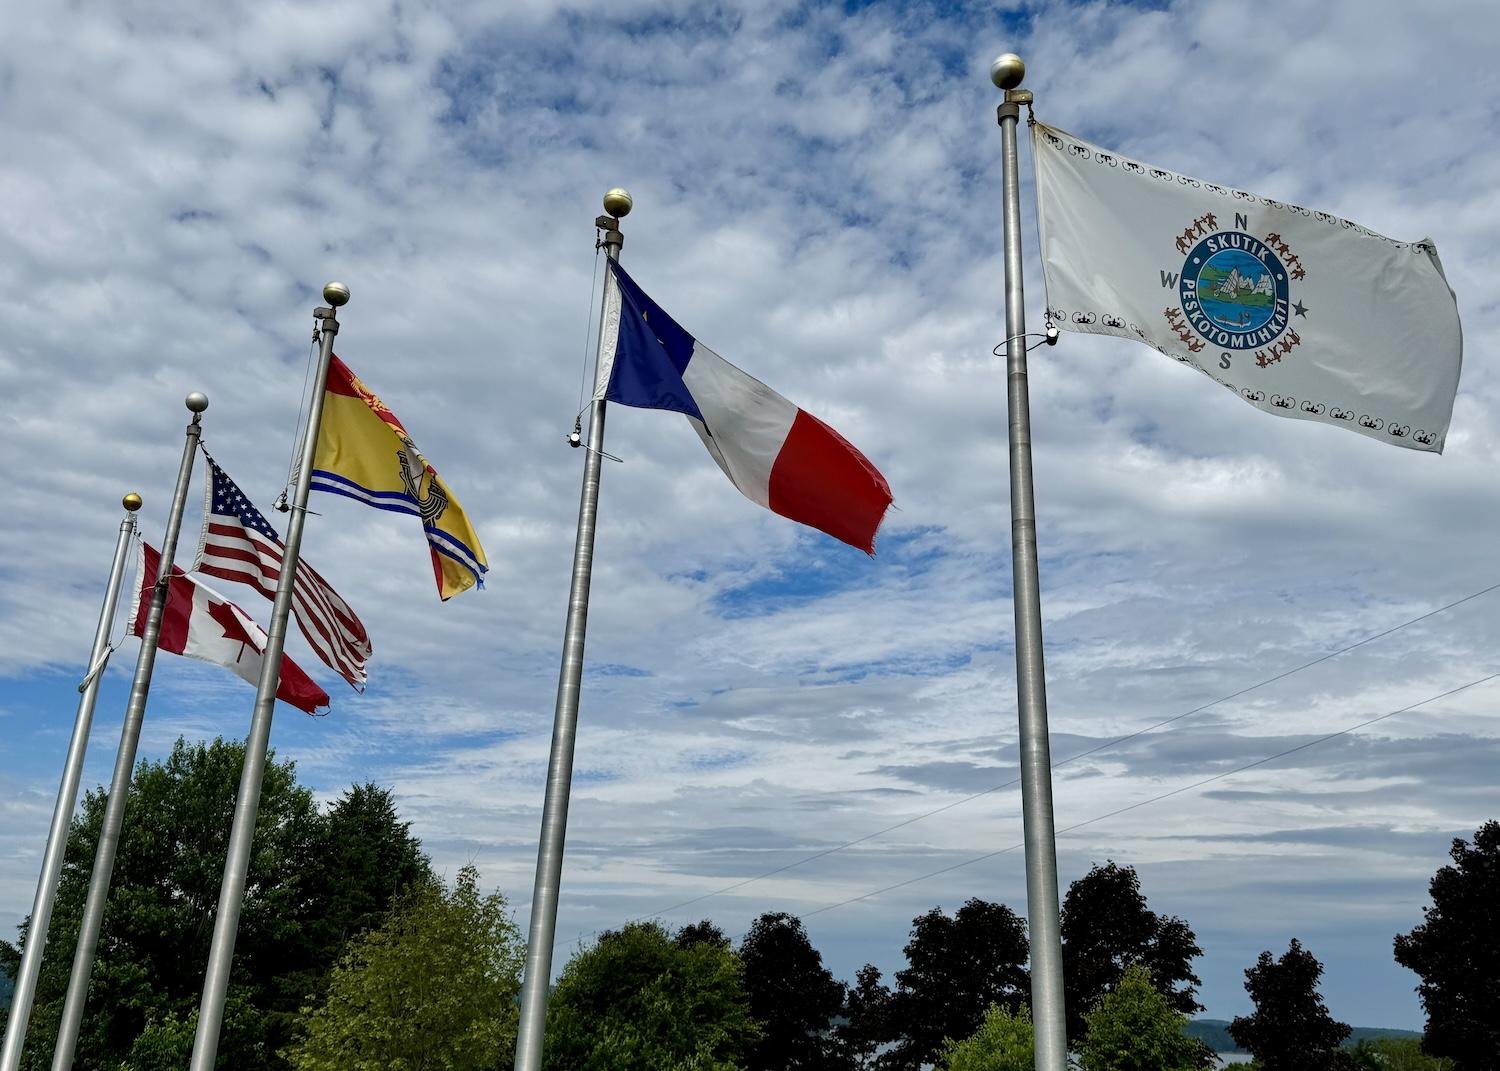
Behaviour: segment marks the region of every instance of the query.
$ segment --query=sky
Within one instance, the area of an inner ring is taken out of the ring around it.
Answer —
[[[915,4],[271,2],[174,7],[127,0],[10,12],[0,50],[0,437],[9,507],[0,517],[0,933],[29,912],[124,492],[143,494],[142,532],[160,543],[191,390],[208,394],[204,443],[267,515],[287,476],[321,283],[350,286],[337,352],[398,415],[468,511],[492,564],[486,588],[440,604],[416,523],[333,496],[315,495],[303,553],[365,620],[376,650],[363,696],[322,667],[295,633],[287,649],[334,697],[327,718],[278,707],[271,743],[324,801],[359,781],[386,785],[443,874],[471,862],[528,917],[583,456],[567,447],[593,342],[596,218],[605,189],[631,190],[623,260],[639,283],[705,344],[839,429],[886,474],[896,498],[873,559],[741,498],[676,414],[612,408],[603,480],[556,966],[596,932],[645,916],[676,926],[708,917],[734,936],[765,910],[797,913],[834,974],[898,969],[913,917],[981,896],[1024,914],[1006,457],[1000,150],[988,64],[1002,50],[1024,55],[1038,118],[1134,158],[1437,244],[1464,323],[1465,365],[1443,457],[1259,412],[1143,345],[1075,334],[1031,355],[1030,385],[1060,883],[1108,860],[1135,867],[1152,909],[1187,919],[1201,942],[1204,1015],[1247,1013],[1243,969],[1296,937],[1323,962],[1327,1005],[1345,1022],[1420,1029],[1415,977],[1392,961],[1391,938],[1416,926],[1451,841],[1500,816],[1500,680],[1455,690],[1500,671],[1500,569],[1495,561],[1500,240],[1500,25],[1487,2],[1261,2]],[[160,760],[178,738],[244,737],[254,690],[224,670],[165,654],[158,661],[139,755]],[[137,642],[125,639],[104,678],[83,784],[108,781]],[[1022,143],[1028,322],[1043,322],[1029,147]],[[215,583],[264,623],[270,606],[247,587]],[[177,561],[192,557],[200,474]]]

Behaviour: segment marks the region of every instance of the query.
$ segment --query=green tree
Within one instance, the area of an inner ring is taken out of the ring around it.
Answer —
[[[291,1010],[285,1014],[297,1020],[306,1006],[322,1004],[330,971],[352,939],[381,925],[403,893],[432,880],[430,865],[408,823],[399,819],[391,792],[369,783],[351,787],[329,806],[309,845],[309,856],[301,876],[302,938],[295,951],[276,971],[278,1004]],[[282,1033],[291,1037],[292,1023]]]
[[[309,935],[324,949],[342,950],[349,938],[381,925],[395,900],[409,888],[430,877],[430,865],[416,838],[410,832],[410,823],[399,819],[391,792],[369,783],[350,787],[329,808],[315,838],[314,852],[319,865],[309,877],[308,900],[320,905],[320,912],[309,924]]]
[[[1421,1040],[1416,1038],[1382,1038],[1378,1039],[1361,1039],[1350,1053],[1353,1065],[1359,1071],[1454,1071],[1455,1065],[1453,1061],[1442,1057],[1429,1056],[1422,1051]]]
[[[977,1031],[961,1041],[945,1038],[936,1062],[939,1071],[1032,1071],[1034,1064],[1034,1036],[1029,1010],[1024,1007],[1015,1012],[993,1004],[987,1011]]]
[[[685,926],[676,933],[675,942],[680,948],[689,948],[697,944],[707,943],[720,948],[728,948],[732,942],[712,920],[705,919],[698,922]]]
[[[1085,1016],[1120,980],[1128,966],[1144,965],[1172,1008],[1187,1015],[1201,1010],[1194,993],[1201,980],[1192,971],[1192,960],[1202,954],[1191,929],[1181,918],[1159,916],[1148,908],[1135,869],[1110,862],[1096,866],[1069,886],[1061,908],[1061,927],[1069,1037],[1076,1046],[1086,1031]]]
[[[1316,986],[1323,966],[1293,938],[1286,953],[1276,961],[1268,950],[1261,953],[1255,966],[1247,969],[1245,987],[1256,1008],[1251,1016],[1234,1018],[1228,1029],[1235,1042],[1254,1056],[1263,1071],[1318,1071],[1347,1065],[1338,1048],[1349,1035],[1352,1028],[1331,1018]]]
[[[356,939],[329,978],[327,1000],[305,1018],[305,1037],[286,1054],[294,1071],[486,1071],[509,1064],[514,1055],[524,943],[500,893],[482,896],[476,868],[465,866],[450,894],[435,880],[417,885],[381,927]]]
[[[1450,851],[1453,865],[1440,867],[1430,882],[1431,907],[1424,909],[1424,923],[1395,939],[1395,960],[1421,977],[1418,989],[1427,1018],[1422,1048],[1431,1055],[1451,1057],[1460,1071],[1485,1071],[1500,1067],[1500,821],[1489,821],[1475,833],[1472,845],[1455,838]]]
[[[848,988],[843,1022],[836,1027],[834,1033],[847,1065],[858,1071],[871,1071],[878,1066],[877,1055],[882,1046],[894,1038],[894,1028],[891,1021],[891,991],[881,982],[881,971],[872,964],[867,964],[857,972],[855,984]]]
[[[1214,1066],[1215,1056],[1205,1045],[1183,1033],[1188,1020],[1155,985],[1148,969],[1136,964],[1125,969],[1117,985],[1086,1014],[1084,1039],[1077,1049],[1081,1071],[1191,1071]]]
[[[892,996],[892,1021],[900,1037],[892,1051],[884,1056],[885,1065],[894,1069],[916,1069],[934,1059],[945,1039],[968,1037],[978,1029],[992,1003],[1014,1013],[1028,1000],[1028,944],[1024,924],[1010,909],[1000,904],[971,898],[951,917],[937,908],[913,920],[910,940],[905,947],[908,966],[896,973],[897,988]]]
[[[134,774],[75,1063],[77,1071],[116,1071],[121,1067],[185,1066],[191,1043],[244,751],[242,744],[219,740],[209,744],[178,742],[164,762],[140,762]],[[326,916],[331,891],[364,877],[329,854],[328,821],[296,780],[294,763],[268,760],[219,1051],[219,1065],[247,1071],[285,1067],[276,1050],[290,1041],[298,1011],[338,953],[332,941],[317,938],[313,922]],[[49,1066],[107,794],[98,788],[88,793],[71,827],[22,1067],[28,1071]],[[394,827],[344,831],[350,840],[395,841],[411,847],[405,827],[394,821]],[[0,941],[0,961],[16,958],[17,949]],[[367,914],[353,924],[366,926],[375,916]],[[427,867],[417,850],[418,870]]]
[[[810,942],[800,920],[786,912],[765,913],[755,920],[741,944],[740,953],[750,1011],[762,1030],[762,1037],[751,1045],[746,1055],[747,1071],[820,1071],[848,1066],[832,1033],[832,1021],[844,1009],[844,986],[833,977]]]
[[[581,950],[566,964],[548,1006],[544,1067],[551,1071],[729,1071],[744,1067],[744,1052],[761,1034],[749,1010],[739,958],[732,950],[711,941],[676,942],[657,923],[637,923],[603,934],[593,946]]]

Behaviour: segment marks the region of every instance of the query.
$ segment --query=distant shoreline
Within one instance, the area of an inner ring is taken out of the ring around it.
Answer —
[[[1189,1022],[1185,1032],[1189,1035],[1203,1041],[1221,1058],[1221,1062],[1245,1062],[1234,1058],[1243,1057],[1248,1060],[1248,1054],[1235,1043],[1228,1033],[1229,1020],[1209,1019],[1194,1019]],[[1375,1040],[1385,1038],[1421,1038],[1422,1031],[1377,1027],[1353,1026],[1344,1047],[1351,1048],[1362,1040]]]

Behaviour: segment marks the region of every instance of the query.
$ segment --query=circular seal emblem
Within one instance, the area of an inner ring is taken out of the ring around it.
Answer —
[[[1264,242],[1242,231],[1219,231],[1201,240],[1187,253],[1178,285],[1184,320],[1198,335],[1220,349],[1243,350],[1266,346],[1287,330],[1289,313],[1289,272],[1275,251]]]

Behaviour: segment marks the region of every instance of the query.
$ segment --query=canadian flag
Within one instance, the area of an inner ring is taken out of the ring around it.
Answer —
[[[258,684],[267,635],[244,610],[174,566],[161,625],[158,649],[222,665],[253,685]],[[329,705],[329,696],[289,657],[283,656],[277,698],[311,714]],[[160,552],[143,541],[140,547],[137,590],[131,613],[133,635],[142,636],[149,610],[151,592],[158,578]]]

